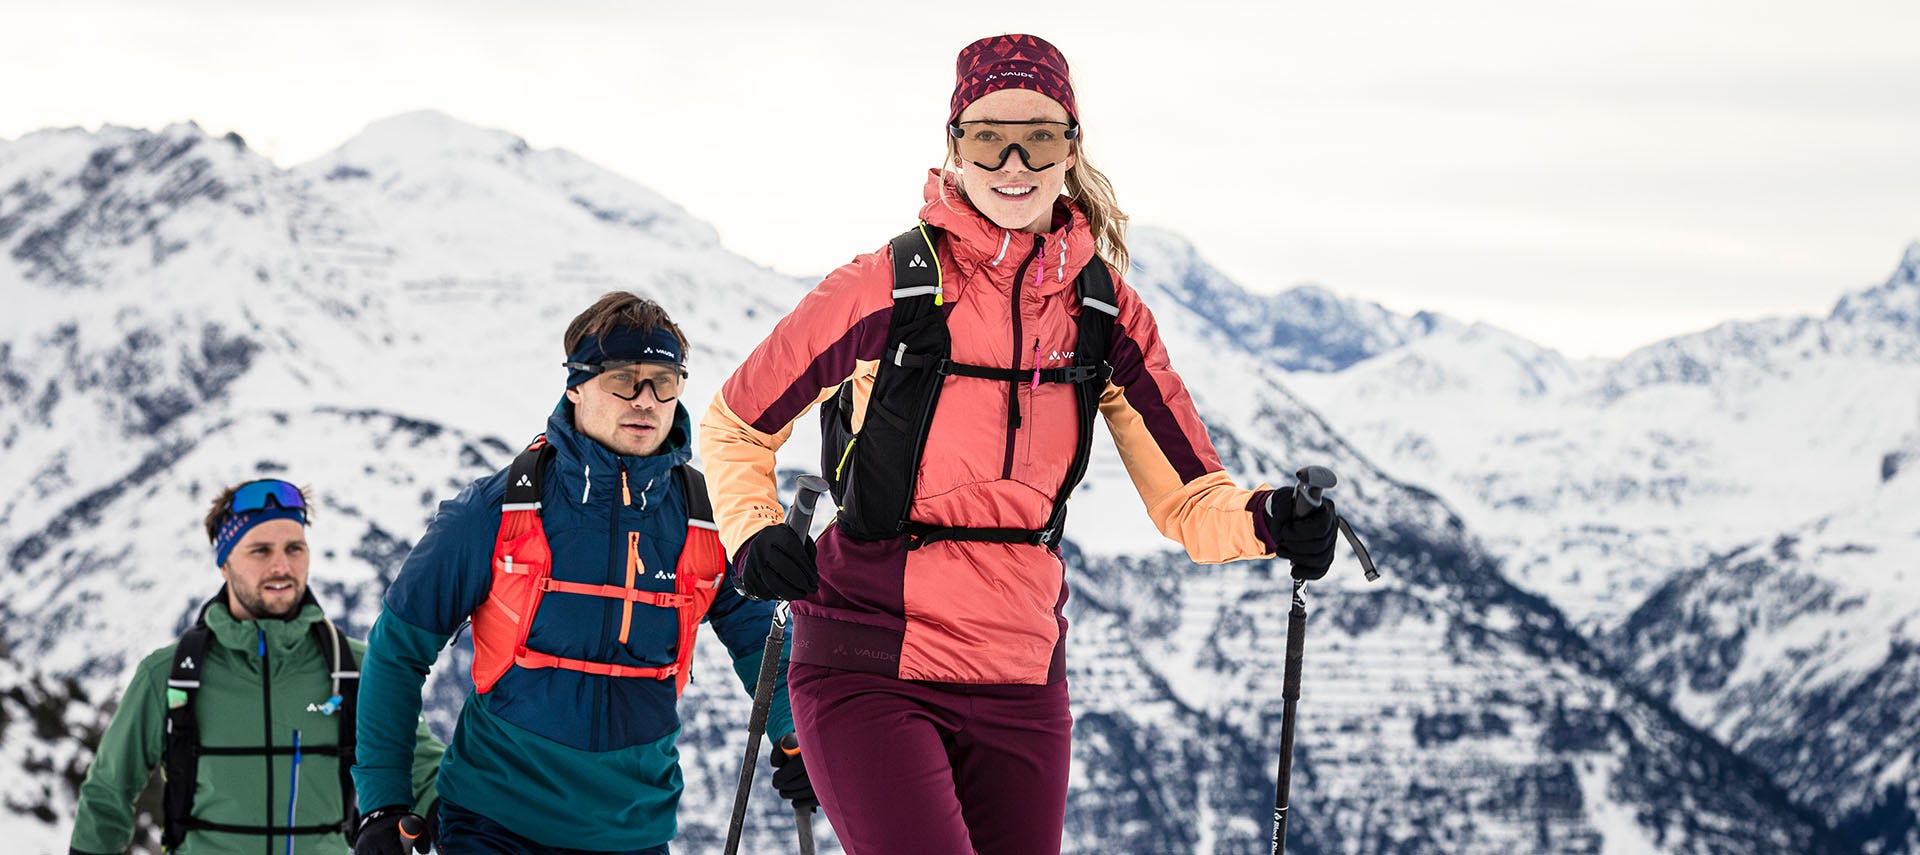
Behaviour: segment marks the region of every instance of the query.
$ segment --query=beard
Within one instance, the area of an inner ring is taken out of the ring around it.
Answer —
[[[267,581],[250,588],[232,587],[231,591],[236,601],[256,620],[267,619],[285,620],[296,616],[300,610],[305,596],[305,588],[303,584],[294,579],[291,593],[293,598],[283,606],[270,605],[265,596],[264,587]],[[276,582],[285,580],[270,580]]]

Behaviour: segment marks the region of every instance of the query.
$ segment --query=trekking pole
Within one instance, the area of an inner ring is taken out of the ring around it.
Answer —
[[[749,737],[744,755],[725,848],[726,855],[737,855],[743,829],[749,793],[768,717],[789,615],[787,602],[780,602],[776,607],[760,665],[749,723]],[[830,488],[829,482],[819,476],[805,475],[798,479],[796,498],[787,515],[786,523],[804,538],[809,533],[815,505],[819,496]],[[804,821],[801,827],[803,847],[810,843],[811,831],[810,817],[796,807],[796,818]]]
[[[1280,759],[1278,768],[1272,846],[1272,855],[1284,855],[1287,814],[1290,798],[1290,783],[1297,701],[1299,697],[1307,614],[1304,593],[1305,580],[1295,579],[1293,584],[1283,683],[1283,702]],[[1324,491],[1337,485],[1337,476],[1327,467],[1309,466],[1297,471],[1293,510],[1294,517],[1301,516],[1322,505]],[[1337,525],[1360,561],[1366,578],[1369,582],[1377,580],[1379,575],[1367,550],[1344,519],[1339,518]]]

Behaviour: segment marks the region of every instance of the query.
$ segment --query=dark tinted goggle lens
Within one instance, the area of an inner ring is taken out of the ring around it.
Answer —
[[[296,486],[284,481],[270,479],[249,482],[240,486],[234,493],[229,505],[229,510],[236,513],[259,511],[274,506],[285,509],[306,509],[303,495]]]
[[[950,125],[950,133],[956,140],[959,153],[963,159],[989,171],[998,171],[1006,167],[1015,150],[1019,152],[1029,171],[1038,172],[1052,167],[1066,158],[1078,133],[1077,126],[1061,122],[1002,122],[968,121]]]
[[[604,368],[594,381],[604,391],[624,400],[633,401],[638,399],[642,389],[649,389],[656,400],[662,403],[671,403],[681,394],[685,372],[666,366],[643,365],[617,366]]]

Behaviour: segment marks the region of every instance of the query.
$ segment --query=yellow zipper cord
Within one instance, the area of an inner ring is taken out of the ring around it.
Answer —
[[[934,258],[934,264],[936,272],[936,284],[935,305],[941,307],[944,303],[943,284],[944,278],[941,264],[936,247],[926,231],[924,222],[920,222],[917,227]]]
[[[837,482],[844,479],[844,468],[848,461],[852,450],[857,439],[857,435],[849,439],[835,469],[834,478]]]

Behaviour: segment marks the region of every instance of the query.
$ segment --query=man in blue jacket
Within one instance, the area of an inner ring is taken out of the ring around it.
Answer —
[[[564,400],[539,439],[508,468],[475,482],[442,506],[388,590],[363,663],[359,699],[359,749],[353,773],[363,813],[355,855],[398,855],[414,844],[409,766],[423,683],[442,646],[471,618],[475,651],[474,682],[440,768],[438,842],[445,853],[667,853],[683,783],[677,761],[678,695],[686,683],[697,623],[710,621],[750,693],[755,680],[774,604],[747,600],[722,582],[725,563],[702,478],[691,466],[690,419],[678,401],[685,382],[685,337],[656,303],[622,291],[607,294],[572,321],[564,336],[569,374]],[[798,808],[818,806],[792,734],[782,657],[767,733],[786,736],[774,753],[775,787]]]

